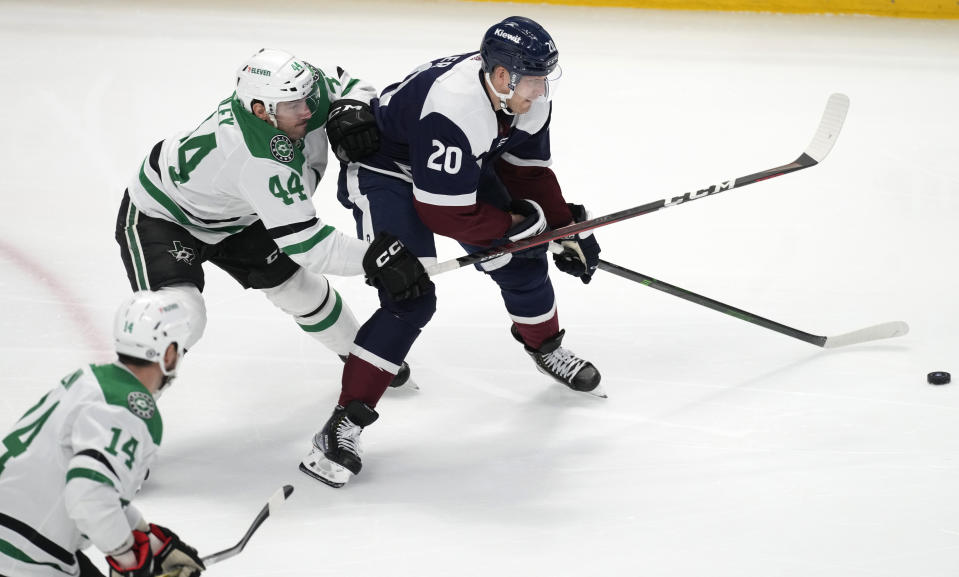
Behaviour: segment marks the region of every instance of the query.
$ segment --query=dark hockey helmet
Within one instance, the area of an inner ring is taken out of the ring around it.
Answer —
[[[496,66],[503,66],[510,74],[510,84],[514,87],[522,76],[533,76],[552,77],[558,68],[558,51],[552,38],[544,28],[529,18],[514,16],[505,19],[489,28],[483,38],[480,49],[484,72],[490,75]]]

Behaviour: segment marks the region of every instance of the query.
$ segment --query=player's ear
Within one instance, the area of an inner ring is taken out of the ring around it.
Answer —
[[[492,77],[493,82],[498,91],[505,93],[508,92],[509,77],[510,75],[508,70],[502,66],[495,66]]]
[[[164,365],[169,372],[176,368],[176,364],[178,360],[178,343],[170,343],[165,352],[163,360]]]
[[[268,114],[266,110],[265,106],[262,102],[258,101],[254,101],[251,108],[254,115],[263,120],[268,120]]]

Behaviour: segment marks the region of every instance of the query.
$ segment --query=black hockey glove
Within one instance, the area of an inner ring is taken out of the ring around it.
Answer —
[[[584,284],[588,284],[598,265],[601,250],[595,236],[590,231],[552,241],[562,249],[560,253],[554,253],[553,258],[557,268],[566,273],[580,278]],[[589,219],[589,214],[583,205],[568,204],[573,216],[574,222],[580,222]]]
[[[151,549],[148,535],[140,531],[133,531],[134,542],[127,548],[122,551],[107,556],[106,560],[110,568],[110,577],[152,577],[154,573],[154,559]]]
[[[387,232],[380,232],[370,245],[363,259],[363,266],[368,284],[383,290],[392,301],[400,301],[418,297],[431,291],[434,287],[424,268],[416,256],[412,254],[398,238]]]
[[[343,162],[354,162],[377,151],[380,143],[379,132],[371,107],[367,104],[360,101],[349,99],[342,99],[332,103],[327,119],[326,129],[331,148],[338,159]]]
[[[204,565],[195,548],[186,544],[174,533],[168,529],[151,523],[149,535],[154,557],[155,575],[178,572],[178,577],[196,577],[205,569]]]
[[[509,213],[523,216],[524,219],[507,230],[506,237],[508,242],[515,242],[542,233],[548,228],[545,216],[542,209],[536,202],[525,199],[517,199],[510,202]],[[524,258],[537,258],[544,254],[547,248],[547,243],[544,243],[513,254],[514,256]]]

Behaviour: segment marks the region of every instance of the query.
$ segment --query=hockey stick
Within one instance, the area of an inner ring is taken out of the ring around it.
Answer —
[[[818,336],[782,324],[653,278],[600,259],[598,268],[613,274],[745,321],[823,348],[834,348],[871,341],[901,336],[908,333],[909,327],[905,322],[899,321],[889,322],[834,336]]]
[[[240,541],[230,548],[202,557],[201,559],[206,567],[237,555],[242,552],[246,545],[257,530],[276,508],[283,504],[292,493],[295,488],[291,485],[285,485],[276,491],[270,498],[266,505],[264,505]],[[163,574],[158,577],[177,577],[180,572],[179,568],[178,570]]]
[[[688,202],[814,166],[820,162],[828,155],[840,133],[849,105],[849,99],[845,94],[834,93],[829,98],[818,128],[811,143],[801,155],[791,163],[722,182],[703,189],[667,199],[663,199],[545,232],[528,238],[432,265],[426,269],[431,276],[470,265],[485,262],[505,254],[517,252],[555,240]]]

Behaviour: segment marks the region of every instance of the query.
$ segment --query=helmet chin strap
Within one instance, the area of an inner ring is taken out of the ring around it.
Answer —
[[[484,75],[486,84],[489,88],[498,99],[500,106],[500,110],[509,115],[516,115],[509,107],[507,102],[513,95],[514,91],[512,88],[508,94],[501,93],[493,86],[490,75],[487,71]]]
[[[264,108],[267,113],[268,121],[273,127],[278,129],[278,125],[276,119],[275,111],[276,103],[271,104],[273,105],[268,106],[264,102]]]

